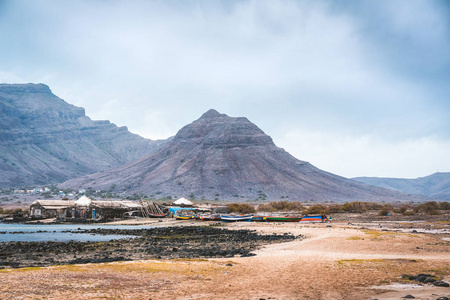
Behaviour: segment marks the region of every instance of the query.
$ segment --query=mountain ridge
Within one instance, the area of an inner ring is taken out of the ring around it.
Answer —
[[[277,147],[270,136],[266,135],[261,129],[244,117],[233,118],[210,109],[198,119],[180,129],[173,139],[157,150],[137,160],[107,171],[89,175],[67,181],[60,187],[109,189],[112,185],[128,192],[145,193],[155,195],[177,197],[181,196],[223,200],[240,199],[278,200],[282,199],[323,201],[372,201],[383,200],[394,201],[399,200],[410,201],[416,198],[388,190],[367,185],[320,170],[309,163],[295,158],[283,149]]]
[[[372,177],[361,177],[351,178],[354,180],[364,183],[394,190],[404,193],[422,195],[440,200],[450,200],[450,172],[437,172],[430,175],[413,179],[394,178]]]
[[[108,121],[94,121],[85,115],[84,108],[74,106],[54,95],[46,84],[0,84],[0,187],[59,183],[71,178],[104,170],[136,159],[151,151],[161,143],[145,139],[128,131],[127,127],[118,127]]]

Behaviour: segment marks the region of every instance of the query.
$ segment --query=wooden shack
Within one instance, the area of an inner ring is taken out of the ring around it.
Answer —
[[[66,215],[66,210],[70,207],[74,205],[74,201],[64,200],[36,200],[30,205],[29,216],[30,218],[35,219],[58,218],[64,218]]]
[[[92,200],[85,196],[83,196],[76,201],[75,201],[73,205],[67,208],[67,217],[72,218],[82,219],[99,220],[107,220],[119,218],[122,218],[124,213],[130,211],[135,210],[140,208],[140,204],[130,201],[119,201],[103,200],[99,201],[95,200]]]

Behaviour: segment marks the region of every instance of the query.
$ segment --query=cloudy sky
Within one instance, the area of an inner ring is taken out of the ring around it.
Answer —
[[[70,103],[85,108],[87,115],[96,120],[106,119],[133,132],[152,139],[167,138],[211,108],[232,116],[245,116],[273,138],[275,143],[300,159],[308,161],[321,169],[347,177],[364,176],[413,178],[450,170],[450,2],[445,0],[325,1],[138,1],[44,1],[0,0],[0,83],[46,83],[57,96]]]

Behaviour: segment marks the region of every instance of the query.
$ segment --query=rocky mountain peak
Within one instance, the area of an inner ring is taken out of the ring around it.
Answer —
[[[246,118],[240,117],[230,117],[211,109],[197,120],[183,127],[172,140],[157,150],[137,160],[110,170],[70,180],[60,185],[61,188],[85,188],[106,189],[113,185],[130,193],[147,193],[154,196],[176,198],[182,196],[198,199],[267,200],[287,199],[305,201],[343,201],[412,200],[409,196],[402,195],[396,192],[369,186],[328,173],[317,168],[306,162],[298,160],[282,149],[277,147],[269,136]]]
[[[37,84],[29,83],[27,84],[0,84],[0,91],[3,92],[11,94],[28,93],[26,94],[33,93],[39,93],[50,94],[52,93],[50,89],[47,85],[41,83]]]
[[[245,147],[268,145],[273,145],[273,140],[254,124],[246,118],[240,117],[230,117],[225,114],[221,114],[215,110],[211,109],[205,113],[197,120],[181,129],[174,138],[174,143],[180,142],[199,145],[200,144],[204,147],[226,148]]]
[[[202,115],[200,119],[206,119],[222,117],[226,117],[228,115],[222,114],[220,114],[217,110],[213,109],[210,109]]]
[[[157,146],[155,142],[143,138],[131,133],[125,128],[119,128],[108,121],[94,121],[87,117],[83,108],[74,106],[53,94],[46,84],[0,84],[0,186],[12,186],[38,184],[46,184],[63,181],[69,178],[97,172],[134,160],[148,153]]]

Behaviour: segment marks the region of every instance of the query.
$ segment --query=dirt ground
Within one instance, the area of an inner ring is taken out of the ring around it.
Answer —
[[[266,246],[254,252],[257,256],[226,259],[160,260],[124,262],[0,270],[0,299],[287,299],[400,299],[407,295],[413,295],[417,299],[437,299],[441,297],[450,297],[450,288],[412,282],[401,278],[401,274],[429,273],[450,283],[450,223],[439,223],[439,231],[420,232],[427,224],[423,223],[401,224],[395,222],[387,223],[350,224],[346,222],[333,222],[329,224],[271,223],[252,223],[245,222],[224,225],[228,228],[246,228],[268,233],[289,233],[306,235],[306,239]],[[151,225],[168,226],[181,223],[168,220]]]

